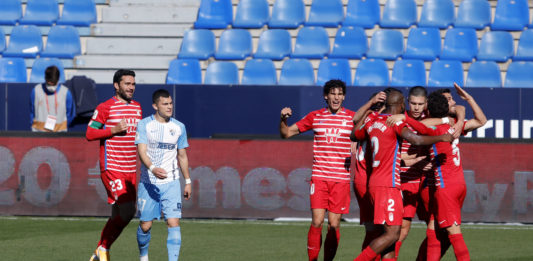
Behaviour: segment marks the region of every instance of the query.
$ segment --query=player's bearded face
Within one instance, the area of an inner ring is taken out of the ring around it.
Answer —
[[[119,84],[115,84],[115,88],[117,92],[117,93],[120,97],[121,98],[127,101],[130,101],[133,97],[133,96],[135,89],[135,80],[133,76],[122,76],[122,78]]]
[[[345,98],[345,96],[341,88],[334,88],[330,90],[330,91],[325,97],[325,99],[328,105],[329,110],[334,113],[338,111],[342,106],[342,104]]]

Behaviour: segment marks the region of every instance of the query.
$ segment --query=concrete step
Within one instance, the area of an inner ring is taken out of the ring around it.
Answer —
[[[99,37],[101,38],[93,38],[87,39],[86,46],[86,54],[94,54],[131,55],[172,55],[177,56],[182,40],[181,38],[106,38]]]
[[[97,24],[92,27],[91,34],[94,36],[101,36],[124,37],[183,37],[185,31],[193,27],[193,24],[134,24],[112,23],[100,23],[102,24]]]
[[[168,70],[169,62],[177,57],[175,56],[162,56],[140,55],[84,55],[75,57],[73,69],[119,69],[123,68],[134,69],[157,70]]]
[[[111,84],[112,82],[113,76],[116,70],[105,70],[83,69],[74,69],[72,70],[66,70],[65,74],[69,80],[72,76],[83,75],[96,81],[96,83],[103,84]],[[147,84],[164,84],[166,79],[167,70],[135,70],[136,76],[136,83]]]
[[[102,22],[107,23],[184,23],[189,24],[196,20],[197,12],[197,7],[130,7],[132,6],[124,7],[118,6],[120,7],[110,7],[102,9]]]
[[[167,6],[194,7],[199,7],[200,5],[201,0],[160,0],[152,2],[151,1],[143,0],[110,0],[109,2],[110,6],[114,6],[112,7],[119,6],[123,7],[126,6],[152,6],[156,7]]]

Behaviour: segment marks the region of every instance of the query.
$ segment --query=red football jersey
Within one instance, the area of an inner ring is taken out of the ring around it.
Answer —
[[[355,112],[342,108],[335,114],[330,113],[327,108],[314,111],[310,113],[301,120],[295,123],[301,133],[312,129],[314,133],[313,156],[312,179],[350,183],[351,145],[350,135],[353,128],[353,119]]]
[[[369,179],[372,172],[372,150],[368,144],[368,140],[364,140],[357,143],[356,154],[354,182],[357,184],[362,184],[367,185]],[[365,123],[366,123],[379,114],[376,112],[374,112],[365,118]]]
[[[420,183],[421,178],[427,173],[420,167],[402,166],[400,168],[400,173],[401,183]],[[417,157],[421,156],[428,155],[432,158],[433,153],[430,146],[417,146],[410,144],[407,140],[403,140],[401,146],[401,153],[405,153],[409,155],[416,155]],[[408,128],[416,134],[418,132],[408,124]],[[420,120],[426,118],[425,112],[421,114]]]

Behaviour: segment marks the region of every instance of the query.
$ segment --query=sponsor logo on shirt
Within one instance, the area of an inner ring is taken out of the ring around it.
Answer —
[[[157,147],[158,149],[162,149],[173,150],[176,148],[176,144],[164,143],[159,142]]]

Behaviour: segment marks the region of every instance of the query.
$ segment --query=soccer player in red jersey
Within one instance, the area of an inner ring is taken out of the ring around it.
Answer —
[[[374,206],[374,224],[378,225],[383,227],[383,234],[371,242],[355,260],[374,260],[380,253],[382,260],[394,260],[394,244],[399,238],[403,215],[403,206],[401,194],[399,189],[400,183],[399,172],[400,158],[399,147],[401,143],[401,139],[407,139],[411,144],[418,145],[427,145],[442,141],[451,141],[451,135],[431,136],[418,136],[408,129],[406,123],[400,122],[391,127],[386,124],[387,117],[391,114],[403,113],[405,107],[404,96],[399,90],[393,89],[388,93],[384,113],[373,117],[354,132],[354,137],[358,140],[370,140],[372,151],[372,172],[369,182],[369,189],[372,202]]]
[[[135,214],[136,188],[137,153],[135,143],[135,139],[137,124],[142,118],[142,112],[140,104],[132,100],[135,89],[135,74],[132,70],[120,70],[115,72],[113,79],[115,94],[112,98],[98,105],[87,128],[86,137],[89,141],[100,140],[100,164],[101,178],[108,195],[108,203],[112,205],[112,213],[102,231],[98,246],[90,261],[108,261],[110,247]]]

